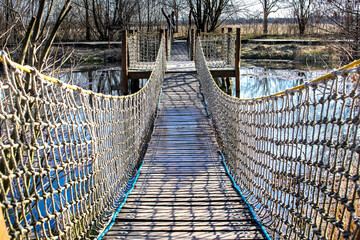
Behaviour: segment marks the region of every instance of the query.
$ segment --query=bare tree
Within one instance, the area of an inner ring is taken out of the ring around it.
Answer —
[[[279,9],[278,5],[281,0],[260,0],[261,5],[262,3],[263,13],[263,33],[266,34],[268,33],[268,18],[271,13],[275,12]]]
[[[86,40],[88,40],[88,42],[91,38],[91,33],[90,16],[90,5],[89,0],[83,0],[83,2],[85,10],[85,20],[86,36]]]
[[[314,0],[292,0],[292,7],[294,16],[296,21],[298,25],[300,35],[304,35],[305,31],[310,19],[313,12],[313,6]]]
[[[179,0],[168,0],[164,2],[164,6],[167,11],[170,12],[174,12],[175,18],[175,32],[178,32],[179,22],[180,14],[181,16],[182,12],[185,14],[189,12],[190,11],[182,11],[185,9],[189,10],[187,8],[186,2]]]
[[[21,43],[14,43],[19,45],[20,52],[18,61],[22,64],[27,63],[28,65],[35,66],[41,72],[46,66],[51,46],[56,36],[61,25],[71,9],[71,0],[65,0],[60,3],[56,0],[25,0],[23,1],[6,1],[5,8],[10,11],[8,21],[5,25],[10,29],[22,29],[18,32],[7,31],[1,35],[5,37],[10,34],[22,38]],[[0,164],[0,172],[5,175],[9,172],[15,172],[15,169],[23,169],[27,165],[37,168],[39,163],[44,161],[50,155],[39,156],[34,149],[25,149],[24,146],[19,146],[16,150],[6,149],[3,152],[5,158]],[[34,144],[41,138],[43,142],[49,135],[44,131],[45,125],[38,124],[32,128],[19,123],[14,123],[8,135],[9,141],[16,141],[17,139]],[[44,116],[34,109],[36,108],[41,109],[40,112],[45,111],[42,107],[43,102],[31,101],[19,101],[14,108],[14,115],[25,122],[33,121],[31,119],[37,121]],[[21,78],[15,77],[16,85],[19,91],[23,92],[32,99],[39,97],[39,93],[36,89],[32,75],[28,74],[24,74]],[[36,196],[39,191],[44,191],[44,185],[41,184],[42,180],[39,176],[24,175],[23,181],[26,191],[26,195],[31,198]],[[0,197],[0,201],[4,203],[4,198],[8,195],[14,182],[9,178],[3,182],[3,191]],[[23,212],[28,216],[32,215],[34,206],[30,203],[24,203]],[[24,215],[17,215],[13,217],[20,222],[24,221]],[[55,5],[60,8],[60,13],[54,13]],[[10,102],[15,100],[10,98],[5,98],[1,100]],[[13,21],[10,19],[15,16],[19,19]],[[65,170],[60,170],[66,175]],[[5,122],[1,121],[0,125]],[[14,16],[10,16],[15,12]],[[52,183],[45,188],[52,185]]]
[[[193,16],[194,22],[197,28],[204,32],[211,32],[215,30],[221,23],[220,18],[230,1],[231,0],[187,0],[188,3]]]
[[[112,32],[108,31],[111,26],[116,26],[121,29],[126,29],[129,25],[132,18],[136,15],[137,1],[133,0],[92,0],[91,10],[94,23],[94,28],[100,40],[106,40],[112,37]]]
[[[58,33],[60,26],[70,11],[71,7],[71,0],[64,0],[60,2],[57,0],[3,0],[0,5],[4,11],[3,18],[5,22],[0,23],[2,32],[0,33],[2,44],[2,48],[6,48],[10,46],[13,54],[19,63],[24,64],[25,62],[30,65],[36,67],[41,71],[47,65],[54,64],[54,60],[49,61],[53,63],[48,63],[51,47],[53,42]]]
[[[324,13],[323,15],[326,16],[326,20],[331,22],[337,27],[336,32],[333,32],[338,39],[348,40],[346,44],[338,45],[337,47],[341,52],[345,59],[342,59],[346,61],[351,61],[360,58],[360,6],[359,1],[337,0],[328,0],[322,2]]]
[[[18,45],[19,41],[22,39],[22,35],[25,31],[28,21],[25,20],[29,14],[30,7],[31,5],[29,0],[18,1],[12,0],[0,0],[0,43],[2,48],[4,48],[9,44]]]

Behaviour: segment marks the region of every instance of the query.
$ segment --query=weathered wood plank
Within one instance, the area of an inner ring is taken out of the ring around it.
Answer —
[[[158,223],[165,223],[163,222],[147,222],[143,225],[134,226],[134,224],[128,225],[121,225],[122,222],[118,222],[113,226],[113,230],[118,231],[148,231],[146,232],[155,231],[184,231],[185,229],[189,229],[192,231],[240,231],[255,231],[259,229],[252,224],[237,225],[233,226],[226,225],[226,222],[222,222],[223,225],[216,226],[208,224],[209,225],[204,225],[194,226],[194,223],[198,222],[185,222],[184,220],[183,225],[174,226],[170,225],[158,225]],[[192,225],[190,228],[186,225]],[[147,227],[145,224],[148,224]],[[164,222],[168,224],[170,223]],[[125,222],[128,223],[130,222]]]
[[[155,128],[151,138],[141,171],[134,188],[128,197],[113,226],[103,239],[260,239],[264,239],[261,229],[253,219],[249,209],[233,187],[230,179],[226,174],[219,151],[211,124],[207,114],[200,90],[199,82],[192,74],[179,74],[166,78],[163,85],[163,93],[157,118],[155,122]]]
[[[112,232],[106,235],[103,239],[111,239],[115,236],[127,236],[123,239],[184,239],[190,239],[194,240],[199,239],[199,240],[210,239],[239,239],[248,240],[264,239],[262,235],[261,231],[245,231],[247,232],[239,231],[235,231],[227,232],[223,231],[219,232],[197,231],[193,232],[175,231],[163,232],[159,231],[153,231],[149,232],[145,231],[122,231],[118,232]]]

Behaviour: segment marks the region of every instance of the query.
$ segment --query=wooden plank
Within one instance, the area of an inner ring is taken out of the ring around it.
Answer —
[[[148,202],[150,201],[137,202],[133,201],[135,202],[127,202],[126,204],[132,205],[143,206],[149,206],[153,207],[156,206],[160,207],[167,206],[171,207],[180,206],[186,207],[189,206],[195,207],[202,206],[212,206],[210,207],[217,206],[221,206],[223,207],[230,204],[238,204],[240,203],[244,205],[245,204],[241,201],[237,202],[233,201],[225,201],[201,202],[174,202],[170,201],[158,202]]]
[[[211,189],[213,190],[204,191],[206,190],[193,189],[183,190],[179,188],[178,189],[174,188],[161,189],[161,190],[153,188],[152,189],[146,188],[140,189],[142,188],[132,189],[132,194],[136,195],[137,194],[146,194],[150,196],[159,195],[159,193],[174,196],[195,196],[206,195],[210,196],[215,195],[223,195],[225,196],[230,195],[235,197],[239,197],[239,195],[233,191],[235,190],[230,188],[225,191],[221,191],[216,188]]]
[[[3,210],[0,206],[0,239],[6,240],[10,239],[8,233],[4,218],[3,214]]]
[[[219,212],[202,211],[194,212],[190,210],[188,212],[184,211],[174,212],[166,212],[148,213],[144,212],[136,213],[132,213],[120,212],[116,217],[116,221],[127,220],[132,219],[136,219],[136,221],[146,221],[149,219],[157,221],[207,221],[210,219],[214,221],[221,221],[226,220],[231,221],[245,219],[243,220],[251,219],[251,212],[246,213],[243,211],[232,213],[227,213],[223,211]]]
[[[200,88],[199,81],[191,74],[179,74],[165,79],[158,117],[155,122],[154,132],[149,143],[143,166],[135,186],[122,209],[115,219],[115,224],[103,239],[123,238],[130,239],[253,239],[264,239],[261,230],[254,220],[247,206],[235,190],[224,168],[210,120],[208,119]]]
[[[137,239],[135,240],[144,239],[150,239],[154,240],[161,239],[190,239],[195,240],[200,239],[198,240],[209,239],[238,239],[249,240],[264,239],[260,231],[250,231],[242,232],[244,231],[220,232],[213,232],[203,231],[193,232],[175,231],[165,232],[167,231],[162,232],[158,232],[152,231],[154,232],[140,231],[119,231],[121,232],[115,231],[117,232],[110,232],[106,236],[101,238],[106,240],[111,239],[116,236],[126,236],[126,239]]]
[[[121,51],[122,61],[121,65],[122,69],[121,73],[122,91],[123,95],[127,95],[128,93],[128,64],[127,45],[127,30],[124,30],[122,33],[122,46]]]
[[[224,224],[222,225],[218,226],[210,225],[211,224],[205,225],[196,226],[192,223],[198,223],[196,222],[185,222],[184,220],[183,225],[174,226],[170,225],[158,225],[158,222],[147,222],[143,225],[137,225],[132,224],[128,225],[124,224],[120,224],[123,222],[118,222],[113,226],[113,230],[122,231],[126,230],[127,231],[148,231],[146,232],[155,231],[167,231],[165,232],[174,231],[183,231],[187,228],[187,224],[191,225],[190,231],[201,231],[240,231],[253,231],[260,230],[252,224],[248,224],[238,225],[232,226],[226,225],[226,222],[220,224]],[[159,223],[163,223],[165,222],[161,222]],[[125,222],[128,223],[130,222]]]
[[[150,78],[151,72],[151,70],[141,71],[133,70],[129,70],[128,73],[128,77],[131,79],[146,79]]]
[[[235,69],[211,69],[210,71],[212,76],[215,78],[222,77],[234,77],[236,76],[235,71]]]

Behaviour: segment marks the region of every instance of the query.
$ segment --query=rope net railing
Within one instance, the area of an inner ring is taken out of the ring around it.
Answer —
[[[256,211],[258,216],[274,239],[354,239],[359,236],[360,216],[360,128],[360,69],[358,61],[323,77],[286,91],[266,97],[251,99],[243,99],[233,98],[221,91],[210,74],[201,46],[202,42],[196,41],[196,66],[210,115],[216,130],[218,141],[232,175],[241,189],[246,198]]]
[[[236,41],[235,35],[229,33],[217,34],[210,33],[206,34],[202,33],[200,37],[201,44],[203,49],[203,54],[204,54],[207,65],[210,69],[223,68],[234,68],[235,62],[235,39]]]
[[[151,69],[155,64],[156,57],[159,49],[160,43],[160,33],[147,33],[137,32],[128,36],[128,47],[129,65],[129,69]]]
[[[0,52],[4,71],[1,75],[0,88],[0,121],[1,127],[0,154],[0,198],[5,220],[10,236],[15,239],[79,239],[96,237],[108,222],[122,201],[136,175],[147,140],[150,136],[160,94],[165,65],[165,55],[164,42],[162,41],[152,74],[145,86],[136,94],[125,96],[113,96],[99,94],[73,86],[43,75],[33,68],[20,66],[9,59],[4,52]]]
[[[129,35],[127,39],[128,43],[129,68],[129,69],[134,70],[148,70],[154,67],[160,45],[160,33],[152,32],[136,32]],[[171,43],[168,38],[168,47]],[[169,51],[169,47],[167,51]]]

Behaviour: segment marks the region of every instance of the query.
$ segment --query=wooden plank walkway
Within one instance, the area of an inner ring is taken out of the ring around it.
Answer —
[[[186,73],[167,74],[164,81],[163,90],[158,117],[155,122],[155,129],[150,141],[149,145],[139,177],[125,204],[117,216],[114,225],[102,239],[261,239],[265,239],[260,228],[252,218],[250,211],[233,187],[230,179],[225,171],[210,121],[207,116],[203,98],[200,92],[200,84],[196,74]],[[183,61],[185,57],[178,53],[180,59],[176,59],[176,54],[174,60]]]

